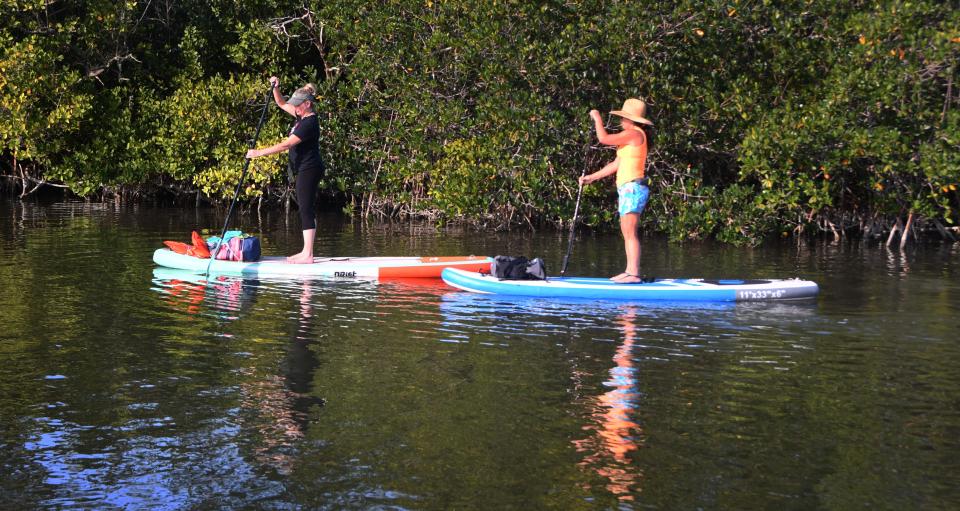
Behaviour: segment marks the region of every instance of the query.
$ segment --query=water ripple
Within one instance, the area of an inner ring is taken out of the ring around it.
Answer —
[[[680,248],[653,240],[645,244],[644,268],[663,276],[802,276],[819,281],[823,295],[809,303],[731,304],[625,304],[616,302],[509,298],[460,292],[435,281],[271,280],[198,276],[155,269],[149,255],[166,239],[180,239],[192,228],[222,225],[222,210],[142,210],[76,203],[47,207],[0,200],[0,470],[0,508],[477,508],[568,508],[839,507],[956,508],[960,417],[955,318],[960,310],[955,251],[923,246],[901,255],[857,244],[797,244],[750,249],[689,243]],[[557,236],[440,232],[431,226],[375,225],[321,217],[317,249],[328,255],[403,255],[535,251],[552,257],[562,244]],[[620,267],[619,239],[598,233],[581,239],[571,273],[604,274]],[[241,214],[236,221],[263,234],[265,250],[278,254],[301,243],[294,218]]]

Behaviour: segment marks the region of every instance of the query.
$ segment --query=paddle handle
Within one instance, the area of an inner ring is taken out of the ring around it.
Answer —
[[[225,220],[217,245],[212,253],[204,275],[209,275],[210,267],[215,259],[221,245],[229,224],[235,205],[237,201],[249,167],[250,158],[245,158],[241,177],[236,186],[234,195],[229,208]],[[255,147],[262,127],[264,123],[270,102],[270,95],[276,85],[271,84],[271,87],[265,95],[265,103],[253,138],[250,142],[249,147],[251,149]]]
[[[573,217],[571,221],[570,230],[568,237],[568,244],[566,252],[562,262],[560,273],[560,277],[564,276],[574,244],[576,220],[578,215],[583,186],[582,181],[579,185]]]

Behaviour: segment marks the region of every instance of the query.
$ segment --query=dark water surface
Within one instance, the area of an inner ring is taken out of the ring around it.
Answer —
[[[223,218],[213,212],[75,203],[41,206],[0,198],[0,508],[49,509],[451,509],[955,509],[960,507],[960,280],[960,246],[913,246],[904,254],[857,243],[775,244],[756,249],[645,241],[644,271],[662,277],[803,277],[819,282],[822,296],[810,302],[733,305],[552,301],[463,294],[439,282],[295,281],[218,278],[207,285],[200,278],[154,268],[150,254],[166,239],[187,241],[191,228],[220,226]],[[320,218],[319,255],[397,255],[520,254],[543,256],[556,272],[566,246],[563,233],[437,231],[429,225],[359,223],[333,216]],[[622,245],[617,235],[584,235],[577,243],[570,275],[609,275],[622,269]],[[262,233],[267,254],[295,253],[300,243],[296,217],[275,213],[243,216],[237,227]]]

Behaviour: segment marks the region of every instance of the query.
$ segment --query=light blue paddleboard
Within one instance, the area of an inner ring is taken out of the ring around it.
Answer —
[[[765,301],[807,299],[817,296],[819,289],[815,282],[796,279],[713,280],[709,279],[657,279],[651,283],[618,284],[605,278],[551,277],[545,280],[500,280],[490,275],[448,268],[443,270],[441,277],[449,285],[469,292],[537,297],[553,297],[644,301],[660,300],[679,301]]]

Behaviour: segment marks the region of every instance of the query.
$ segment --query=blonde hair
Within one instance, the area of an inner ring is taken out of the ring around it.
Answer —
[[[308,97],[310,102],[309,111],[316,112],[315,107],[317,101],[316,98],[316,86],[311,83],[307,83],[299,88],[294,92],[294,95],[300,94]]]

